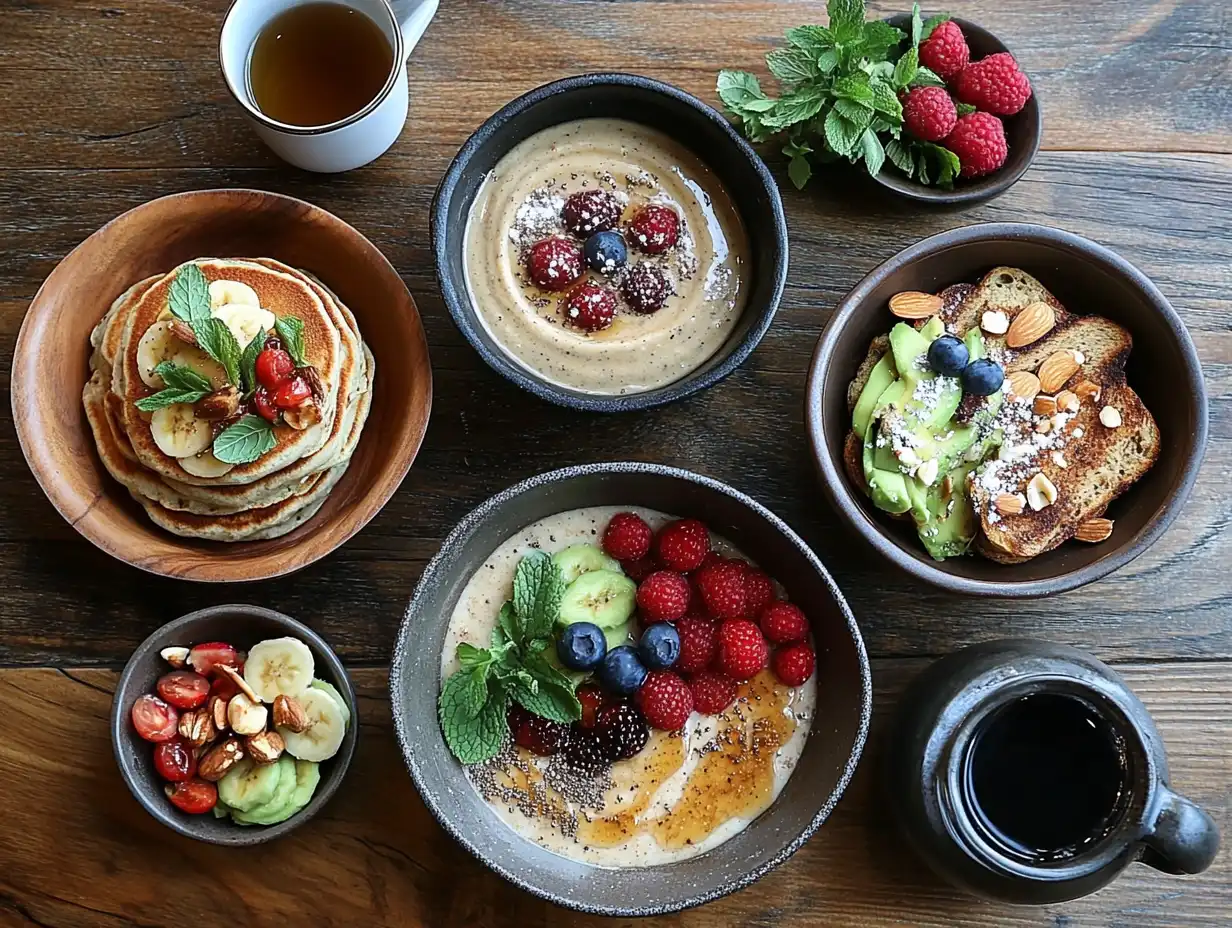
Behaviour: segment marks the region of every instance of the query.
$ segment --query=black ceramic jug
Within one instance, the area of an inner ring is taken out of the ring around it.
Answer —
[[[1219,845],[1218,829],[1207,813],[1169,788],[1165,748],[1144,706],[1110,667],[1071,647],[1026,639],[1008,639],[979,644],[940,660],[925,671],[903,697],[887,769],[890,795],[900,822],[914,848],[943,877],[963,889],[988,898],[1020,904],[1046,904],[1072,899],[1099,890],[1136,859],[1167,873],[1197,873],[1211,865]]]

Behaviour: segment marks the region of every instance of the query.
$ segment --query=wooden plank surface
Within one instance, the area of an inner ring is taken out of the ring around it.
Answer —
[[[423,451],[401,490],[368,529],[309,573],[268,583],[208,589],[148,577],[117,565],[83,541],[56,515],[31,478],[17,445],[6,395],[0,407],[0,589],[0,682],[0,925],[174,925],[183,914],[212,924],[591,925],[508,887],[467,856],[430,820],[402,769],[391,734],[383,671],[398,622],[420,572],[452,525],[478,502],[517,479],[576,462],[631,458],[681,465],[733,483],[784,516],[817,549],[850,599],[876,664],[877,712],[871,751],[834,819],[781,871],[738,895],[661,925],[1169,926],[1227,925],[1232,911],[1232,860],[1226,850],[1205,876],[1176,881],[1138,867],[1107,891],[1073,905],[1041,910],[1001,909],[954,895],[900,849],[872,789],[880,736],[901,686],[928,658],[1000,634],[1036,635],[1085,647],[1119,665],[1154,712],[1172,749],[1175,785],[1209,807],[1228,831],[1232,764],[1232,492],[1232,14],[1220,0],[956,0],[947,9],[990,27],[1016,51],[1032,75],[1045,112],[1044,150],[1027,176],[1000,200],[961,212],[921,211],[840,170],[784,197],[792,232],[791,272],[782,308],[769,335],[739,372],[701,397],[634,417],[599,418],[543,405],[491,373],[453,327],[435,289],[426,218],[436,183],[461,142],[492,111],[538,83],[585,70],[626,69],[669,80],[713,102],[714,71],[723,66],[755,68],[786,26],[823,19],[824,3],[783,0],[446,0],[411,62],[411,118],[395,148],[370,167],[338,177],[316,177],[284,167],[258,143],[226,93],[216,67],[216,33],[228,0],[0,0],[0,365],[7,369],[24,310],[42,280],[73,245],[116,214],[160,194],[205,187],[254,186],[302,196],[344,217],[375,241],[407,280],[423,314],[435,371],[436,406]],[[870,268],[923,235],[988,219],[1038,221],[1087,235],[1111,246],[1151,276],[1182,314],[1203,360],[1211,402],[1211,442],[1199,482],[1180,520],[1147,555],[1099,584],[1055,599],[1028,603],[976,603],[940,594],[890,570],[856,542],[821,499],[804,437],[802,397],[809,356],[836,303]],[[169,618],[202,605],[240,600],[273,605],[309,621],[359,670],[365,713],[360,755],[346,788],[319,822],[272,848],[237,853],[199,846],[164,831],[129,798],[112,763],[105,726],[112,672],[146,633]],[[872,3],[887,16],[905,3]]]

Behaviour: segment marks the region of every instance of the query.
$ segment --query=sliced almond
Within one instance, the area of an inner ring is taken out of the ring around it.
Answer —
[[[1030,304],[1015,317],[1006,334],[1006,345],[1011,348],[1019,348],[1032,344],[1055,327],[1055,313],[1050,305],[1042,301]]]
[[[1052,427],[1052,420],[1049,418],[1042,418],[1035,424],[1034,429],[1037,433],[1044,434],[1048,433]]]
[[[1027,486],[1026,492],[1027,502],[1033,510],[1039,511],[1055,503],[1058,497],[1058,491],[1056,487],[1046,475],[1041,472],[1032,477]]]
[[[259,705],[263,702],[247,682],[243,675],[234,669],[226,665],[218,664],[216,668],[227,675],[243,694],[247,696],[249,700],[255,704]]]
[[[160,657],[175,669],[180,669],[185,666],[189,652],[189,649],[185,647],[168,647],[160,650]]]
[[[1083,380],[1074,387],[1074,392],[1081,402],[1086,402],[1093,403],[1098,401],[1102,392],[1100,386],[1088,380]]]
[[[1064,390],[1056,396],[1056,406],[1058,411],[1071,413],[1079,411],[1080,403],[1079,397],[1075,393],[1068,390]]]
[[[1042,364],[1038,372],[1041,388],[1044,392],[1055,393],[1060,390],[1071,377],[1079,370],[1081,363],[1078,359],[1078,353],[1072,350],[1060,350],[1049,356]]]
[[[1026,371],[1013,371],[1008,376],[1011,391],[1014,395],[1029,401],[1033,400],[1040,391],[1040,381],[1033,373]]]
[[[1035,397],[1033,405],[1033,411],[1036,415],[1047,416],[1052,416],[1057,410],[1057,399],[1051,396],[1041,394]]]
[[[1008,516],[1021,514],[1024,510],[1025,506],[1025,501],[1021,494],[1001,493],[994,499],[994,506],[998,513]]]
[[[941,298],[932,294],[916,291],[905,291],[896,294],[890,298],[889,303],[890,311],[899,318],[912,320],[925,319],[940,312],[944,305]]]
[[[939,463],[934,457],[921,463],[916,470],[916,477],[926,486],[931,486],[935,481],[938,475]]]
[[[997,336],[1006,334],[1009,328],[1009,318],[1004,312],[997,310],[990,310],[984,312],[981,317],[981,327],[986,333]]]
[[[1118,410],[1111,406],[1104,406],[1099,413],[1099,421],[1106,427],[1112,429],[1119,427],[1122,423],[1122,418]]]
[[[1078,540],[1090,543],[1096,543],[1101,542],[1109,538],[1113,530],[1114,521],[1106,518],[1094,518],[1081,523],[1078,527],[1074,537]]]

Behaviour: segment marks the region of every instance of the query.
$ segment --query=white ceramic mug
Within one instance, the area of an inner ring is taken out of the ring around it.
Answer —
[[[358,112],[336,122],[316,127],[303,127],[280,122],[262,113],[252,96],[248,73],[250,57],[257,38],[271,20],[288,9],[320,0],[234,0],[225,18],[221,31],[219,54],[224,81],[264,142],[281,158],[298,167],[315,172],[334,173],[354,169],[375,160],[393,144],[404,126],[408,110],[408,82],[406,60],[438,9],[439,0],[332,0],[367,15],[381,30],[394,52],[392,71],[378,96]]]

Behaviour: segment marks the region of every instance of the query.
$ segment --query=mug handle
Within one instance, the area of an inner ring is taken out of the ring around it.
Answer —
[[[1169,874],[1197,874],[1208,868],[1216,856],[1221,841],[1218,827],[1210,815],[1190,800],[1161,785],[1161,800],[1156,818],[1143,840],[1146,846],[1142,861],[1152,867]]]
[[[398,22],[403,36],[405,53],[408,57],[426,30],[438,9],[439,0],[391,0],[391,7]]]

